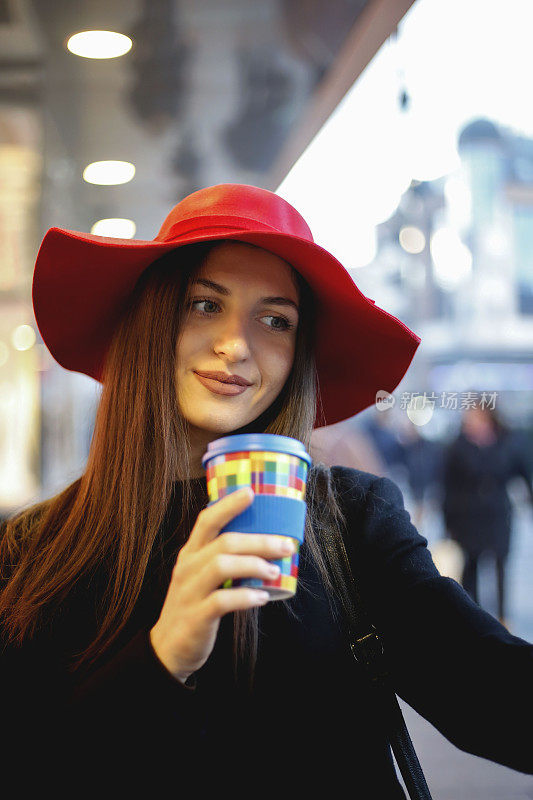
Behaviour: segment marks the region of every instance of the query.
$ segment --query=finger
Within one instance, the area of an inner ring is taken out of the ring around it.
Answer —
[[[216,537],[216,539],[206,545],[204,550],[208,558],[215,554],[222,553],[249,555],[258,555],[268,559],[281,558],[294,553],[296,549],[296,544],[293,538],[283,535],[252,533],[225,532]]]
[[[296,552],[297,544],[293,538],[286,536],[270,534],[226,532],[217,536],[214,540],[194,552],[183,548],[178,557],[177,571],[180,581],[196,577],[213,558],[221,554],[258,556],[268,560],[279,560],[290,557]],[[188,557],[184,558],[186,552]]]
[[[232,588],[222,589],[212,592],[204,602],[204,607],[207,618],[214,620],[230,612],[247,609],[264,605],[270,598],[268,593],[263,591],[244,587]]]
[[[201,511],[189,537],[188,544],[189,551],[194,551],[204,546],[218,535],[221,529],[251,504],[255,496],[251,487],[245,487],[229,494]]]
[[[248,555],[236,555],[223,553],[215,555],[197,574],[189,576],[186,592],[188,596],[203,599],[216,590],[229,579],[248,578],[255,578],[263,580],[273,580],[278,577],[280,570],[279,566],[272,564],[268,561],[258,556]]]

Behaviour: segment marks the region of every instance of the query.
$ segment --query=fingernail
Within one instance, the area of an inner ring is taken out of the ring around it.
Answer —
[[[281,548],[282,550],[287,553],[294,553],[295,551],[295,545],[292,539],[287,539],[282,543]]]

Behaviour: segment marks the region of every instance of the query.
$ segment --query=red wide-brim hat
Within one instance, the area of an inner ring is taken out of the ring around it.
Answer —
[[[315,243],[306,221],[289,203],[275,193],[256,187],[238,184],[222,184],[199,190],[186,197],[171,210],[156,237],[151,241],[111,238],[53,227],[45,234],[36,259],[32,292],[35,317],[43,341],[56,361],[66,369],[81,372],[101,382],[106,354],[119,319],[141,274],[152,262],[166,253],[187,244],[219,240],[236,240],[258,246],[284,259],[300,273],[313,290],[317,303],[316,364],[324,417],[317,424],[332,424],[352,416],[372,404],[379,389],[392,393],[405,375],[421,339],[394,316],[377,306],[359,290],[348,272],[333,255]]]

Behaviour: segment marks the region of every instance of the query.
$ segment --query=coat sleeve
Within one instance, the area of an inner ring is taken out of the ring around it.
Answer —
[[[382,633],[386,655],[397,693],[460,749],[527,773],[533,773],[533,750],[529,733],[533,710],[533,645],[513,635],[492,616],[480,608],[454,580],[441,576],[433,563],[426,539],[416,531],[404,506],[401,490],[388,478],[375,478],[358,507],[364,510],[349,515],[349,535],[353,567],[377,629]]]

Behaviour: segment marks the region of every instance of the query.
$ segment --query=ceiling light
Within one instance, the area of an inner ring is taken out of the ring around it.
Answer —
[[[135,235],[136,229],[135,223],[131,219],[117,218],[108,218],[97,221],[91,228],[91,234],[107,237],[114,237],[124,239],[130,239]]]
[[[100,59],[105,59],[118,57],[123,55],[131,49],[132,45],[132,41],[129,37],[122,34],[110,31],[95,30],[79,32],[70,37],[67,42],[67,49],[74,54],[85,58]]]
[[[135,166],[129,162],[121,161],[98,161],[90,164],[84,169],[83,178],[86,182],[102,185],[113,185],[126,183],[132,180],[135,174]]]

